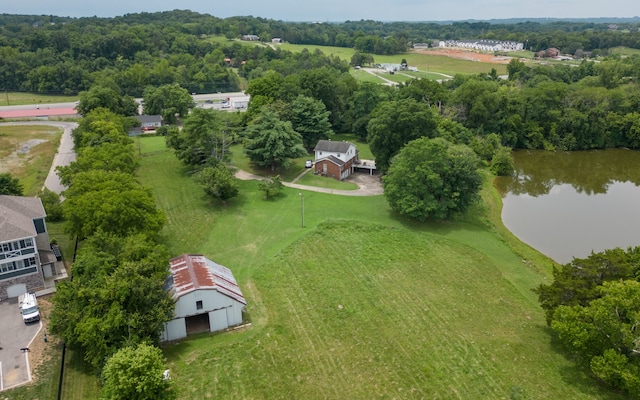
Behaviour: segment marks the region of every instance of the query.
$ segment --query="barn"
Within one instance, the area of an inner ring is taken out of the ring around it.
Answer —
[[[164,330],[161,336],[161,341],[170,341],[180,339],[194,333],[219,331],[242,323],[242,314],[246,301],[231,271],[202,255],[186,254],[170,260],[170,275],[164,287],[171,292],[175,303],[174,318],[165,324]]]

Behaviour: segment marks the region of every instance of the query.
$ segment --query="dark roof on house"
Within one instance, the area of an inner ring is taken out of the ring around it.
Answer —
[[[332,155],[329,156],[321,159],[316,162],[329,161],[337,165],[342,167],[343,166],[346,164],[345,162]]]
[[[138,115],[134,117],[142,124],[147,123],[157,123],[162,122],[162,116],[160,115]]]
[[[41,201],[38,197],[26,197],[18,196],[0,195],[0,242],[2,242],[36,236],[37,234],[33,220],[46,217],[46,213]]]
[[[174,300],[178,298],[199,289],[204,289],[215,290],[245,305],[247,304],[245,299],[232,273],[229,269],[210,260],[202,255],[186,254],[170,260],[170,267],[172,282],[170,288],[173,292]]]
[[[350,146],[356,146],[351,143],[343,141],[319,140],[313,151],[324,151],[331,152],[346,153]]]

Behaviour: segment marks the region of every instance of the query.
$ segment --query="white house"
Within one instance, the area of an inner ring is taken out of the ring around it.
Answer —
[[[353,171],[354,165],[358,160],[358,152],[354,144],[346,141],[319,140],[314,149],[315,157],[315,173],[320,175],[327,176],[342,180],[349,176]]]
[[[52,276],[55,272],[55,265],[58,260],[51,247],[45,222],[46,214],[40,199],[36,197],[29,197],[0,195],[0,298],[16,297],[28,291],[32,291],[44,287],[44,278]]]
[[[212,332],[222,330],[242,323],[242,312],[247,303],[232,273],[229,269],[201,255],[186,254],[170,260],[170,275],[165,286],[166,289],[171,291],[175,303],[174,318],[165,324],[165,328],[161,336],[161,340],[166,341],[181,339],[192,333],[207,331]]]

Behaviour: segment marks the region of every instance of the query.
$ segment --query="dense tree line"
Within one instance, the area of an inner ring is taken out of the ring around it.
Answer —
[[[156,207],[151,191],[140,184],[135,175],[138,164],[132,142],[126,131],[134,122],[128,117],[116,114],[105,108],[96,108],[86,114],[72,134],[78,158],[68,166],[58,168],[59,177],[68,187],[63,193],[65,200],[62,204],[65,231],[83,242],[72,267],[72,279],[60,283],[52,299],[54,307],[51,313],[50,331],[61,337],[65,344],[81,352],[88,363],[98,372],[121,350],[127,354],[140,351],[148,355],[154,351],[145,350],[144,345],[155,345],[165,324],[173,315],[173,301],[169,292],[163,288],[168,274],[169,254],[164,245],[160,244],[158,234],[165,221],[164,214]],[[156,355],[153,362],[154,368],[147,371],[139,371],[134,364],[130,364],[131,372],[145,385],[131,387],[131,383],[116,379],[124,373],[115,359],[105,373],[105,394],[111,398],[128,398],[115,396],[114,391],[122,390],[126,393],[139,392],[138,396],[148,392],[156,395],[139,398],[171,398],[170,383],[162,381],[162,358]],[[157,396],[157,391],[166,393],[167,397]]]
[[[546,313],[547,321],[566,349],[577,362],[589,369],[594,376],[608,385],[625,392],[635,399],[640,398],[640,333],[637,328],[640,318],[640,248],[636,247],[623,250],[618,248],[595,253],[584,259],[575,259],[571,262],[553,270],[554,281],[548,285],[542,284],[535,289],[542,307]]]
[[[176,83],[192,92],[236,91],[239,87],[238,75],[229,67],[240,67],[254,60],[247,70],[252,70],[265,59],[282,59],[287,57],[274,51],[206,40],[207,35],[223,35],[230,39],[238,38],[243,34],[258,34],[265,42],[276,36],[295,44],[329,45],[353,48],[365,54],[395,54],[404,52],[412,43],[446,39],[496,39],[521,41],[533,52],[556,46],[566,53],[593,51],[602,53],[615,46],[640,47],[640,35],[637,22],[621,22],[619,28],[625,31],[610,31],[606,23],[557,22],[546,24],[531,22],[512,24],[492,24],[487,22],[421,23],[396,22],[392,23],[365,20],[340,23],[297,23],[250,17],[220,18],[188,11],[175,10],[170,12],[129,14],[114,18],[64,18],[48,16],[28,16],[0,15],[0,81],[5,90],[49,93],[76,93],[89,89],[100,77],[111,76],[127,95],[140,96],[145,87]],[[290,62],[283,62],[282,69]]]

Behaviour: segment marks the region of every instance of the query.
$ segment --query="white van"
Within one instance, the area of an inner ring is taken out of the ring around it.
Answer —
[[[40,320],[40,315],[36,296],[32,293],[26,293],[19,296],[18,302],[24,323],[28,323],[38,321]]]

